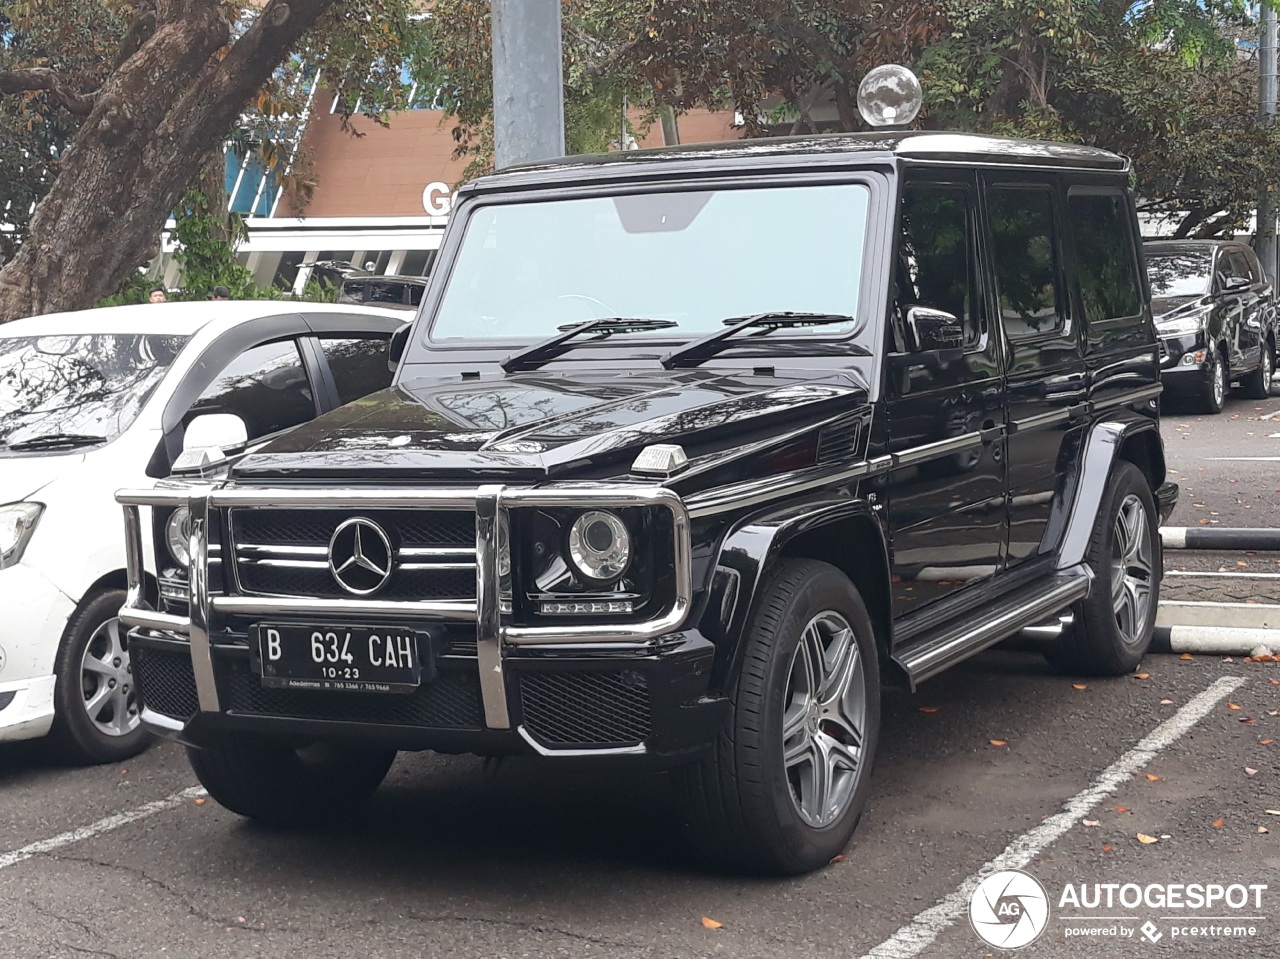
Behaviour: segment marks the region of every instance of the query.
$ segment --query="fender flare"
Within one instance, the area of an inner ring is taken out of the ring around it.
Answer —
[[[1094,425],[1085,439],[1079,474],[1073,486],[1070,511],[1056,565],[1059,570],[1083,563],[1096,522],[1096,517],[1114,465],[1117,460],[1133,461],[1146,475],[1154,495],[1166,475],[1163,448],[1157,421],[1144,415],[1133,413],[1126,416],[1114,416]],[[1130,452],[1138,449],[1149,451],[1142,454],[1146,462],[1138,461],[1137,454]],[[1158,455],[1154,457],[1148,452],[1152,449],[1158,450]]]
[[[863,596],[870,612],[882,598],[886,615],[888,610],[888,561],[887,536],[879,517],[866,500],[844,498],[802,502],[748,517],[733,526],[722,539],[715,561],[700,625],[701,631],[715,642],[719,650],[712,678],[713,687],[722,687],[739,669],[745,632],[757,608],[763,583],[772,568],[781,560],[788,545],[807,534],[815,534],[841,523],[859,523],[875,536],[873,557],[885,576],[879,596]],[[891,640],[887,615],[877,625],[887,648]]]

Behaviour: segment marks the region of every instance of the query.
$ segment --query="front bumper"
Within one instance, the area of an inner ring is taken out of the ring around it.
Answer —
[[[54,715],[53,690],[54,663],[67,621],[75,609],[75,602],[35,569],[20,563],[0,572],[0,687],[0,742],[41,737],[49,731]]]
[[[1189,384],[1193,381],[1199,383],[1203,378],[1208,365],[1208,345],[1204,332],[1198,332],[1169,336],[1162,336],[1159,341],[1161,377],[1163,382],[1170,384]]]
[[[705,696],[715,647],[694,630],[680,630],[691,607],[691,552],[688,515],[678,497],[662,487],[575,486],[529,490],[490,486],[467,490],[245,490],[208,487],[118,493],[125,512],[130,597],[120,615],[128,626],[144,721],[154,731],[197,746],[227,729],[309,737],[324,736],[373,740],[388,747],[503,754],[515,752],[584,758],[608,756],[665,760],[686,756],[710,743],[722,704]],[[210,521],[221,508],[281,507],[474,509],[476,521],[475,600],[390,600],[262,596],[220,592],[209,582]],[[652,618],[638,623],[589,622],[581,625],[529,626],[516,624],[500,609],[499,530],[508,509],[597,506],[666,508],[672,516],[674,594]],[[261,621],[304,623],[412,623],[428,632],[440,675],[409,694],[284,690],[263,688],[248,638],[250,626]],[[152,611],[142,596],[140,505],[187,506],[191,513],[189,615],[179,616]]]

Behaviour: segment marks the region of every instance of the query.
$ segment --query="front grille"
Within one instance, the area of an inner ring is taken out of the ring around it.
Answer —
[[[410,694],[339,692],[271,688],[262,686],[259,676],[252,672],[248,660],[232,660],[218,666],[218,686],[223,708],[232,714],[443,729],[480,729],[484,725],[477,674],[468,670],[445,670]]]
[[[139,700],[143,706],[163,715],[186,721],[198,712],[198,701],[190,654],[188,650],[173,650],[139,646],[135,644],[130,649],[131,665]]]
[[[632,669],[605,672],[589,671],[524,673],[519,677],[523,721],[533,737],[545,745],[563,747],[620,746],[635,745],[644,741],[651,733],[651,712],[648,686],[644,676]]]
[[[472,512],[457,510],[381,510],[254,509],[231,511],[231,521],[240,591],[246,594],[327,598],[350,596],[335,580],[328,566],[328,546],[339,524],[358,515],[377,523],[390,538],[394,556],[394,573],[376,595],[381,600],[467,600],[475,597],[475,518]]]

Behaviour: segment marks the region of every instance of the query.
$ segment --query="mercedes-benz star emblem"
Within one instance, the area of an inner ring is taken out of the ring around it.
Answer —
[[[329,543],[328,564],[333,578],[341,588],[354,595],[369,595],[381,589],[391,577],[393,566],[391,545],[388,536],[377,523],[362,517],[356,517],[342,522],[335,531]]]

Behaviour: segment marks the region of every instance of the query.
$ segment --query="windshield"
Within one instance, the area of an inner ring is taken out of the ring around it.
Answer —
[[[14,445],[59,434],[111,439],[126,430],[184,344],[186,336],[150,334],[88,334],[0,338],[0,445]]]
[[[472,213],[429,334],[432,342],[485,339],[529,340],[553,335],[563,326],[606,317],[670,320],[678,325],[649,335],[665,338],[686,337],[720,328],[726,318],[776,311],[857,314],[870,195],[865,184],[652,193],[480,206]],[[816,335],[844,335],[853,325],[823,326]]]
[[[1210,290],[1212,255],[1209,251],[1149,252],[1146,254],[1148,274],[1154,298],[1166,298],[1200,296],[1207,294]]]

